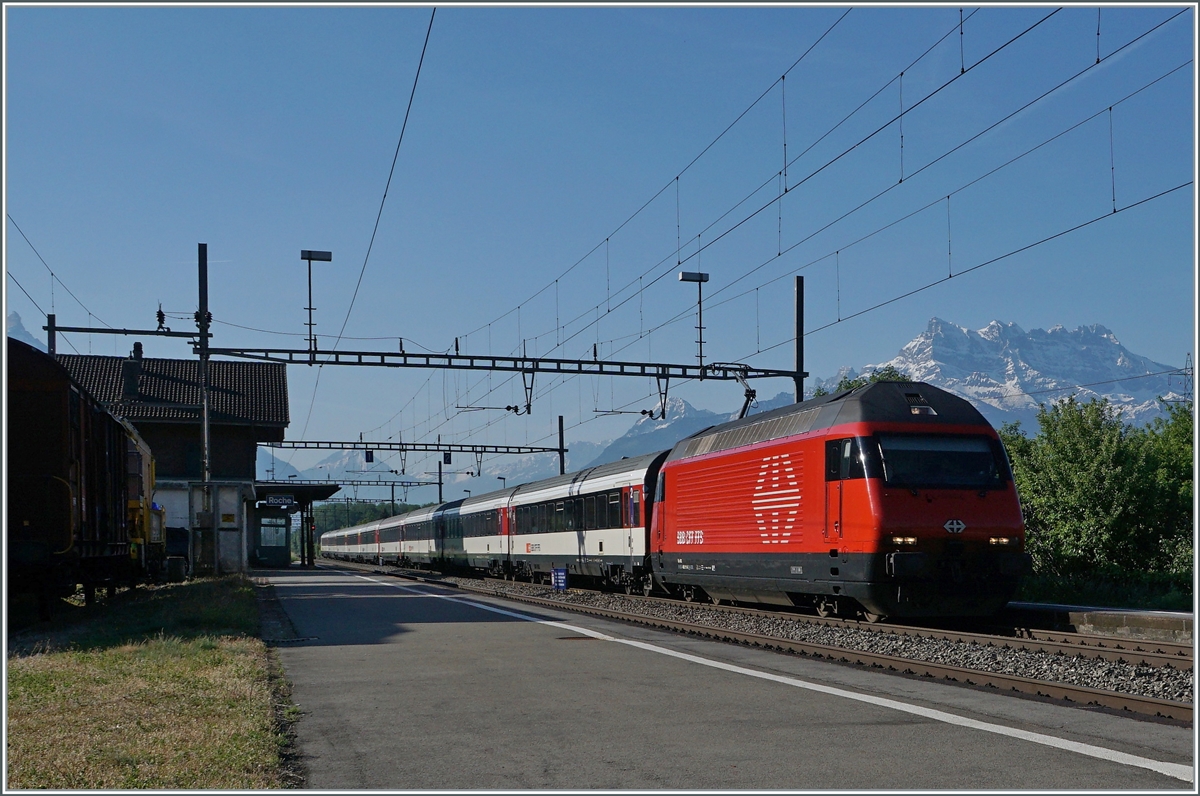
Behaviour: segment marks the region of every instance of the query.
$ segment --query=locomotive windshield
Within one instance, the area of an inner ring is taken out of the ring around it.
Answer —
[[[892,435],[880,434],[878,438],[882,462],[884,481],[891,486],[914,488],[991,489],[1001,487],[1006,479],[1007,468],[998,447],[987,437],[973,436]]]

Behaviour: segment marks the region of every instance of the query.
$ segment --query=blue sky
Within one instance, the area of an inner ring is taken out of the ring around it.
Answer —
[[[935,316],[975,329],[997,318],[1029,329],[1104,323],[1131,351],[1178,366],[1195,341],[1195,19],[1191,6],[1103,7],[1082,7],[966,8],[960,37],[958,6],[855,8],[445,7],[438,10],[374,248],[363,267],[430,16],[430,7],[5,7],[5,269],[62,325],[151,326],[156,308],[188,316],[196,307],[196,243],[208,243],[215,346],[305,348],[305,248],[332,250],[334,262],[313,266],[317,332],[324,342],[346,323],[344,349],[439,351],[512,354],[524,341],[531,355],[639,360],[694,362],[695,291],[673,276],[681,268],[711,273],[705,296],[706,360],[791,367],[791,273],[806,275],[808,329],[806,366],[814,376],[890,358]],[[571,439],[599,440],[623,433],[631,417],[596,417],[594,409],[651,407],[653,385],[642,379],[543,380],[530,417],[453,410],[455,405],[519,403],[521,383],[508,375],[325,367],[290,369],[291,438],[443,440],[544,445],[562,413]],[[672,392],[703,408],[733,412],[742,401],[736,384],[673,385]],[[857,312],[1095,219],[1088,226],[841,323]],[[5,304],[36,331],[45,318],[8,277]],[[132,339],[74,336],[77,351],[125,355]],[[147,356],[191,356],[182,341],[148,339]],[[1079,77],[952,153],[962,144],[1078,73]],[[13,221],[85,308],[51,278]],[[768,397],[791,386],[780,380],[756,385]],[[786,137],[788,192],[779,194]]]

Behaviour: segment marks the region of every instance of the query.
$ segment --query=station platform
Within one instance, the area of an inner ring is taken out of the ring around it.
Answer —
[[[1069,631],[1081,633],[1187,644],[1192,643],[1194,614],[1187,612],[1159,611],[1050,604],[1011,602],[1005,608],[1004,615],[1016,622],[1028,622],[1031,627]]]

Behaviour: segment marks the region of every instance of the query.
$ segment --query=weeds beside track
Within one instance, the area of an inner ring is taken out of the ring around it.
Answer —
[[[8,639],[7,674],[7,788],[69,789],[251,789],[291,787],[301,782],[289,763],[290,740],[285,720],[287,688],[272,653],[259,637],[259,611],[252,583],[235,575],[129,592],[43,625],[35,625]]]

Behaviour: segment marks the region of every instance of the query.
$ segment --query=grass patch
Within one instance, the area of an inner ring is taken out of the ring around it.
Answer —
[[[1032,575],[1024,579],[1015,600],[1022,601],[1150,610],[1193,611],[1193,585],[1190,577],[1158,573],[1114,573],[1061,576]]]
[[[9,639],[7,736],[8,786],[12,788],[93,789],[253,789],[286,787],[296,782],[285,766],[290,744],[285,721],[286,684],[270,651],[258,637],[258,606],[252,583],[235,575],[133,592],[128,597],[82,609]]]

